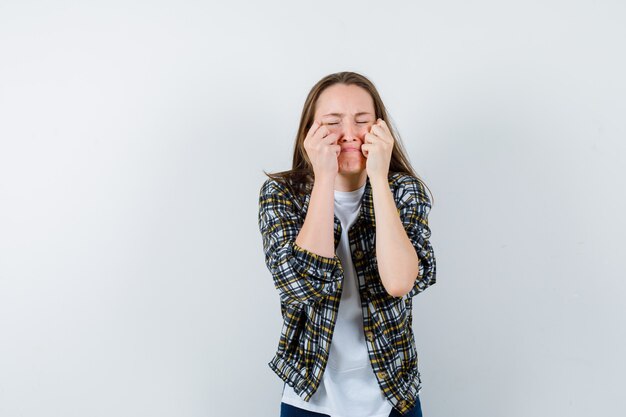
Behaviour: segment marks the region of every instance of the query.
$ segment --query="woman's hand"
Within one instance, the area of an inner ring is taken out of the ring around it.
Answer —
[[[380,117],[375,124],[371,126],[370,132],[365,135],[364,139],[364,143],[361,147],[362,154],[367,158],[366,165],[367,176],[371,178],[378,176],[387,179],[389,168],[394,143],[394,139],[387,125]]]
[[[309,130],[303,144],[306,152],[313,166],[314,174],[316,178],[326,176],[334,179],[338,172],[338,156],[341,151],[341,146],[337,144],[338,134],[330,132],[328,128],[320,123],[319,121],[315,121]]]

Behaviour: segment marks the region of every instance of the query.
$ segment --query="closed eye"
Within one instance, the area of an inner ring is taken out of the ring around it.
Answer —
[[[336,125],[340,123],[338,123],[325,123],[328,125]],[[363,122],[356,122],[359,124],[365,124],[369,122],[365,121]]]

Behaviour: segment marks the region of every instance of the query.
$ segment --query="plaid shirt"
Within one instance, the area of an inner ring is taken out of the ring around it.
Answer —
[[[332,258],[318,255],[297,245],[295,239],[304,222],[311,193],[296,197],[283,184],[268,178],[260,188],[258,222],[262,238],[265,260],[280,298],[283,323],[277,351],[268,366],[305,401],[309,401],[319,386],[327,361],[342,290],[343,268],[336,254]],[[401,221],[419,257],[419,272],[412,290],[403,297],[395,297],[388,294],[383,286],[378,272],[375,243],[375,221],[372,188],[368,177],[362,198],[360,212],[357,219],[348,232],[350,250],[357,277],[363,315],[363,326],[371,364],[381,390],[393,406],[402,414],[414,407],[421,385],[417,353],[412,326],[412,297],[436,282],[436,267],[433,249],[429,241],[428,215],[431,205],[423,186],[417,179],[404,173],[390,173],[388,179]],[[338,218],[334,215],[334,244],[337,249],[343,228]]]

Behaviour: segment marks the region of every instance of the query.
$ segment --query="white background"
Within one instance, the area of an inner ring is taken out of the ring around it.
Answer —
[[[626,7],[623,2],[579,0],[366,2],[53,1],[0,1],[0,417],[199,416],[278,416],[282,382],[267,365],[277,347],[281,324],[278,296],[264,262],[257,217],[259,188],[268,173],[290,168],[296,131],[305,96],[316,81],[334,71],[353,70],[369,77],[379,89],[414,166],[435,196],[430,222],[437,261],[437,284],[414,299],[414,325],[423,381],[422,408],[426,417],[623,416],[626,337],[625,223]]]

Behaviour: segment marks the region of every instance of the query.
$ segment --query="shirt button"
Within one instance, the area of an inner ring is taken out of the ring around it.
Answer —
[[[377,373],[377,374],[379,378],[384,380],[385,379],[389,376],[388,375],[386,371],[381,371]]]
[[[363,252],[360,250],[356,250],[355,253],[355,257],[358,259],[362,259],[363,257]]]
[[[368,331],[365,333],[367,340],[371,341],[369,342],[373,341],[374,337],[374,336],[373,332],[369,331]]]

